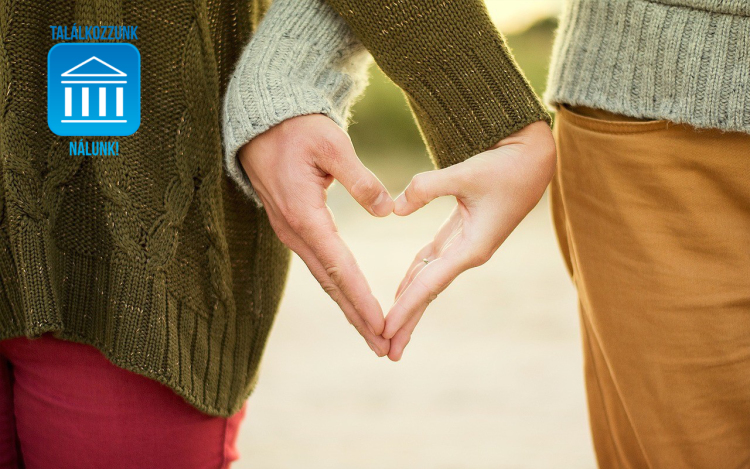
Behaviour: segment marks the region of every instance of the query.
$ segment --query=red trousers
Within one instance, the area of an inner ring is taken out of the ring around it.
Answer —
[[[198,411],[167,387],[153,380],[117,367],[111,363],[94,347],[57,339],[47,334],[38,339],[14,338],[0,342],[0,469],[58,469],[128,468],[193,469],[226,468],[239,456],[234,446],[239,426],[246,408],[229,418],[213,417]]]

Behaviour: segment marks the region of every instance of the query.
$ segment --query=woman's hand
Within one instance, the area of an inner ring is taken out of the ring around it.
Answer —
[[[502,243],[540,199],[554,173],[556,158],[555,144],[548,123],[539,121],[500,141],[491,149],[450,167],[416,175],[404,192],[396,199],[394,212],[402,217],[411,214],[437,197],[451,195],[456,197],[458,205],[432,241],[418,253],[396,293],[396,300],[387,315],[383,337],[391,340],[389,358],[395,361],[400,359],[413,331],[427,307],[461,272],[486,263]]]
[[[389,352],[389,341],[381,336],[384,326],[383,312],[351,252],[339,235],[331,213],[326,204],[327,188],[337,179],[359,203],[374,216],[386,216],[392,212],[394,202],[381,182],[360,161],[347,134],[327,116],[314,114],[291,118],[264,132],[241,148],[239,155],[241,163],[264,207],[274,230],[281,241],[299,255],[326,292],[338,303],[349,321],[365,339],[373,351],[381,357]]]

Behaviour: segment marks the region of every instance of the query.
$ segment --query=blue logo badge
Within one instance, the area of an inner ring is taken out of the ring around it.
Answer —
[[[141,114],[140,53],[134,45],[124,43],[98,44],[66,43],[53,46],[48,55],[48,124],[51,131],[59,136],[126,136],[135,133],[139,129]]]

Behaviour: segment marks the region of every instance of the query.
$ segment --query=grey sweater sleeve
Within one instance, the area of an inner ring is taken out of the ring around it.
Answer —
[[[253,138],[285,120],[296,116],[319,113],[328,116],[346,130],[350,106],[367,85],[367,69],[370,62],[370,55],[354,35],[343,19],[322,0],[275,0],[242,55],[230,80],[224,100],[223,117],[224,158],[226,169],[231,177],[248,196],[261,205],[238,159],[238,150]]]

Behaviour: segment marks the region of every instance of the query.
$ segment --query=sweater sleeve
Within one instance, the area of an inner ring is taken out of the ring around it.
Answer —
[[[367,70],[372,58],[343,19],[322,0],[275,0],[265,15],[253,37],[244,50],[228,85],[224,100],[223,113],[224,161],[229,175],[250,198],[262,205],[238,159],[238,150],[253,138],[285,120],[296,116],[319,113],[329,117],[346,130],[351,104],[367,85]]]
[[[552,122],[549,115],[515,62],[503,38],[494,26],[482,0],[326,0],[330,5],[341,14],[373,56],[380,67],[405,93],[433,159],[441,167],[449,166],[487,149],[509,135],[536,121]]]

